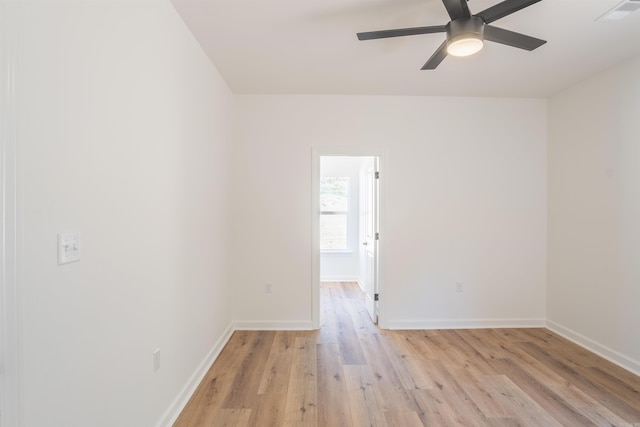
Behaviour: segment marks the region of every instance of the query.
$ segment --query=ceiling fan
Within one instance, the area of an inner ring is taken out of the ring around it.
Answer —
[[[531,51],[546,43],[546,41],[522,34],[493,26],[488,24],[536,3],[542,0],[505,0],[476,14],[471,14],[466,0],[442,0],[452,21],[444,25],[385,30],[357,33],[358,40],[368,40],[393,37],[434,33],[446,33],[446,39],[424,65],[420,70],[433,70],[442,62],[447,55],[458,56],[467,56],[475,53],[482,49],[484,39],[494,42]]]

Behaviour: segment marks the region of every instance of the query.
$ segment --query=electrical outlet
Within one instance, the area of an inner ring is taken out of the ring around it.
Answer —
[[[265,293],[272,293],[272,284],[268,283],[266,284],[265,285]]]
[[[463,292],[464,290],[464,288],[463,283],[459,282],[457,282],[456,285],[456,291],[459,292]]]
[[[153,353],[153,372],[157,372],[160,368],[160,350],[158,347]]]

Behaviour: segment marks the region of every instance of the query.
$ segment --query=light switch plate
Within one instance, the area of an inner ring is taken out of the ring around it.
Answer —
[[[81,241],[80,236],[80,232],[74,231],[69,232],[58,233],[58,264],[61,265],[80,260],[80,247]]]

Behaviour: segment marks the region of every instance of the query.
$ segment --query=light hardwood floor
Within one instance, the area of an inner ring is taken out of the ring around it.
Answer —
[[[210,426],[327,426],[332,427],[357,426],[640,426],[640,378],[545,329],[422,330],[402,331],[381,330],[374,326],[363,306],[362,294],[356,284],[349,283],[322,283],[322,325],[320,331],[236,331],[175,423],[179,427]]]

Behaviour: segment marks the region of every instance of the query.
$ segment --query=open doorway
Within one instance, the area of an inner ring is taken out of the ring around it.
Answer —
[[[319,260],[318,273],[318,283],[335,282],[355,282],[364,294],[364,304],[373,323],[378,323],[379,313],[379,200],[380,196],[379,183],[379,156],[336,156],[322,155],[318,157],[317,188],[318,209],[313,211],[317,214],[317,251]]]

